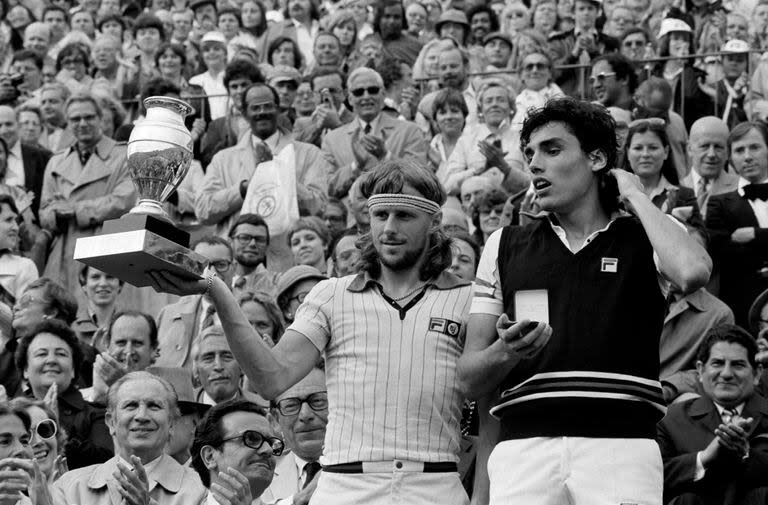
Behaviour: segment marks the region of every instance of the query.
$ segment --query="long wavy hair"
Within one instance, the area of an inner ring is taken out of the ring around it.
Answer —
[[[365,199],[377,194],[388,193],[401,194],[407,188],[413,189],[425,198],[434,202],[441,206],[445,203],[447,196],[435,174],[422,165],[410,160],[394,159],[380,164],[361,181],[360,190]],[[424,281],[434,278],[451,265],[452,258],[450,238],[446,235],[439,224],[430,226],[428,233],[428,251],[420,269],[420,278]],[[380,276],[382,268],[378,252],[374,246],[371,232],[367,232],[358,240],[357,245],[361,252],[360,266],[375,279]]]

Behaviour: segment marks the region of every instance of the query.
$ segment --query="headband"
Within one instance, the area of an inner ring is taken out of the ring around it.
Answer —
[[[423,197],[403,194],[393,194],[385,193],[383,194],[376,194],[369,197],[367,202],[369,210],[373,211],[376,207],[383,206],[395,206],[406,207],[427,213],[429,215],[433,215],[439,212],[442,208],[437,203]]]

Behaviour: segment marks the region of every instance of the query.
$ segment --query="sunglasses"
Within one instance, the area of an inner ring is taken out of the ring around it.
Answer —
[[[37,424],[32,431],[37,435],[37,437],[43,440],[48,440],[53,438],[56,436],[58,429],[57,425],[55,421],[51,419],[45,419]]]
[[[225,438],[222,439],[222,443],[228,441],[241,439],[244,445],[250,448],[258,450],[265,442],[270,446],[273,456],[281,456],[285,446],[283,440],[276,437],[268,437],[254,430],[247,430],[237,436]]]
[[[600,83],[604,83],[607,78],[616,76],[615,72],[605,72],[592,76],[590,76],[589,80],[590,84]]]
[[[524,65],[523,69],[526,71],[545,70],[549,68],[548,64],[544,62],[532,62]]]
[[[645,42],[638,40],[634,41],[630,40],[628,40],[623,43],[623,47],[630,48],[639,48],[645,46],[646,44]]]
[[[362,97],[366,92],[371,96],[379,94],[381,88],[377,86],[369,86],[371,87],[358,88],[351,90],[351,94],[356,97]]]

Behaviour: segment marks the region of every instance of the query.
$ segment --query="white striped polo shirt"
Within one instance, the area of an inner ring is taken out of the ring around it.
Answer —
[[[467,319],[472,296],[472,285],[444,271],[429,284],[423,296],[406,311],[399,310],[383,297],[376,282],[367,273],[322,281],[314,287],[298,310],[291,328],[306,336],[325,356],[327,388],[329,399],[329,416],[321,464],[328,465],[361,461],[383,461],[397,459],[427,462],[457,462],[460,443],[461,392],[457,371],[457,362],[463,350]]]

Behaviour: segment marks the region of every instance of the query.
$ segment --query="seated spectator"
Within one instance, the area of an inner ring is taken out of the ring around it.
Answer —
[[[242,20],[240,11],[238,8],[230,7],[225,7],[217,11],[217,28],[227,41],[228,47],[231,42],[239,33],[242,26]]]
[[[531,178],[519,148],[519,132],[511,127],[511,121],[514,114],[515,96],[503,82],[496,80],[487,80],[478,94],[478,102],[484,121],[475,127],[465,129],[447,163],[446,175],[442,182],[449,193],[458,194],[463,181],[472,175],[488,178],[494,186],[503,188],[514,193],[528,187]]]
[[[330,241],[330,235],[329,231],[321,219],[311,215],[310,217],[302,218],[293,223],[287,235],[288,242],[293,254],[294,264],[311,266],[323,273],[327,271],[327,264],[328,248]]]
[[[78,468],[101,461],[106,461],[112,454],[112,445],[104,421],[104,412],[85,401],[76,386],[83,356],[79,341],[65,322],[53,319],[40,321],[28,331],[28,336],[20,340],[16,353],[16,366],[22,373],[29,387],[25,394],[38,400],[48,399],[52,404],[54,397],[62,426],[68,435],[67,445],[65,449],[69,468]]]
[[[60,284],[48,278],[42,277],[28,284],[17,300],[13,308],[13,319],[12,326],[16,336],[22,338],[30,335],[31,330],[40,320],[55,319],[63,321],[69,325],[73,323],[76,317],[77,309],[77,303],[72,294]]]
[[[309,83],[314,95],[317,105],[309,118],[297,118],[294,124],[294,133],[299,140],[321,146],[325,136],[329,131],[351,122],[356,116],[344,106],[345,95],[343,74],[338,68],[328,67],[317,67],[309,77]]]
[[[449,234],[460,232],[468,233],[469,226],[468,228],[467,218],[463,212],[454,208],[448,207],[444,207],[442,211],[442,216],[441,225],[444,231]]]
[[[514,128],[521,128],[523,122],[528,115],[528,110],[542,107],[549,99],[565,96],[558,85],[554,83],[552,61],[548,54],[544,52],[534,52],[523,56],[519,68],[523,89],[517,96],[515,100],[515,115],[512,121]]]
[[[0,106],[0,136],[4,143],[6,157],[2,182],[8,186],[14,186],[26,191],[19,192],[26,193],[33,198],[21,198],[22,194],[12,194],[18,207],[22,213],[26,208],[31,208],[32,212],[37,216],[40,203],[40,195],[43,184],[43,174],[45,167],[51,156],[51,152],[41,147],[21,142],[20,135],[18,117],[13,109],[7,106]]]
[[[617,107],[629,111],[635,108],[633,95],[637,87],[637,76],[629,60],[619,53],[611,53],[592,60],[591,75],[589,79],[593,94],[597,101],[606,107]]]
[[[38,271],[33,261],[25,257],[15,254],[19,249],[20,236],[19,213],[12,197],[6,194],[0,194],[0,302],[9,308],[13,306],[30,284],[38,278]],[[4,147],[2,142],[0,140],[0,148]]]
[[[637,27],[638,21],[634,11],[626,4],[620,3],[619,5],[614,5],[607,23],[605,27],[605,33],[618,39],[621,40],[626,32],[630,29]]]
[[[352,216],[353,226],[359,236],[360,236],[370,231],[370,216],[367,205],[367,199],[362,193],[360,188],[361,182],[366,176],[362,175],[353,183],[349,191],[349,209]]]
[[[313,50],[314,66],[324,66],[336,68],[340,68],[343,58],[341,43],[339,39],[332,32],[319,32],[314,39]]]
[[[233,400],[245,400],[264,405],[265,401],[240,387],[244,374],[239,364],[232,353],[221,326],[215,325],[203,330],[196,340],[193,350],[192,374],[196,383],[201,384],[194,394],[195,401],[208,405],[214,405]]]
[[[475,231],[473,235],[478,244],[484,244],[492,233],[502,227],[502,220],[506,203],[509,196],[504,190],[500,189],[494,188],[479,195],[475,203],[475,208],[473,218],[473,223],[475,227]]]
[[[34,400],[24,397],[17,397],[10,401],[11,407],[23,409],[30,418],[31,424],[29,446],[42,474],[43,480],[51,491],[54,482],[67,471],[66,456],[64,452],[67,435],[58,422],[59,417],[57,411],[44,401]]]
[[[499,32],[488,33],[482,40],[485,58],[489,64],[487,70],[502,70],[507,69],[512,53],[513,46],[511,38],[507,34]]]
[[[348,275],[354,275],[360,272],[359,260],[360,262],[361,252],[356,243],[359,237],[354,229],[350,229],[331,243],[330,248],[333,266],[332,271],[334,277],[342,277]]]
[[[37,147],[41,147],[39,143],[43,132],[43,124],[42,113],[38,106],[28,102],[18,107],[17,111],[19,127],[19,138],[22,143],[31,144]]]
[[[292,131],[295,118],[295,113],[293,106],[295,100],[298,87],[301,81],[301,74],[294,68],[283,65],[277,65],[269,72],[267,81],[270,86],[276,90],[279,98],[279,113],[282,118],[287,119],[288,125],[288,129]]]
[[[388,0],[376,5],[373,26],[375,32],[379,34],[383,44],[383,55],[402,61],[410,66],[413,65],[421,49],[422,43],[417,39],[409,35],[404,31],[406,24],[404,7],[401,3]],[[468,29],[465,15],[464,22]]]
[[[42,21],[49,26],[51,37],[50,43],[53,45],[57,44],[66,34],[68,30],[68,14],[66,10],[59,6],[49,5],[43,10]]]
[[[251,325],[271,348],[278,343],[285,329],[286,324],[280,309],[277,305],[274,298],[264,293],[254,292],[244,292],[238,296],[238,304]]]
[[[236,503],[258,505],[262,503],[261,497],[271,482],[275,472],[276,458],[283,454],[284,441],[277,437],[264,409],[250,402],[238,400],[217,405],[211,408],[203,418],[197,430],[192,448],[192,467],[198,474],[207,491],[206,503],[232,503],[232,497],[240,497]]]
[[[448,271],[452,273],[461,279],[468,281],[474,281],[480,258],[481,249],[476,240],[466,232],[461,230],[449,232],[451,239],[452,260]]]
[[[162,308],[157,317],[159,343],[159,355],[157,366],[165,366],[190,368],[192,364],[191,350],[196,337],[203,330],[220,322],[210,299],[205,295],[190,295],[181,298],[175,303]],[[228,286],[232,286],[233,266],[233,251],[230,242],[217,236],[207,236],[199,239],[192,247],[193,251],[205,257],[218,275]]]
[[[303,379],[274,399],[271,411],[279,425],[290,453],[279,461],[275,470],[275,477],[264,495],[265,500],[272,502],[283,503],[307,503],[315,490],[314,480],[319,478],[321,466],[318,460],[322,453],[328,419],[328,397],[324,371],[314,367]]]
[[[269,228],[261,216],[254,214],[241,214],[233,224],[229,236],[234,250],[235,268],[233,279],[233,293],[259,291],[267,293],[274,293],[278,273],[267,269],[266,255],[270,240]]]
[[[651,42],[649,35],[643,28],[636,27],[626,30],[621,40],[620,53],[632,62],[639,77],[645,72],[648,64],[641,63],[640,61],[651,55],[648,51],[648,47]]]
[[[65,85],[57,82],[44,84],[40,89],[40,106],[44,122],[44,131],[39,143],[42,147],[51,151],[56,152],[70,145],[73,138],[72,133],[65,127],[67,126],[64,106],[71,93]]]
[[[282,312],[284,318],[287,324],[292,323],[297,309],[303,302],[310,290],[319,282],[328,278],[315,268],[307,265],[299,265],[291,268],[282,274],[278,281],[276,298],[278,306]]]
[[[0,447],[0,462],[5,472],[18,472],[25,477],[18,479],[3,475],[0,479],[0,491],[5,496],[9,496],[11,500],[3,500],[12,505],[34,505],[26,495],[30,493],[34,476],[33,452],[30,446],[30,431],[32,427],[30,418],[26,411],[20,407],[13,407],[3,400],[0,404],[0,436],[4,442]]]
[[[94,80],[89,75],[91,63],[87,49],[79,43],[73,42],[63,47],[58,54],[56,61],[56,80],[66,86],[71,94],[87,93]]]
[[[479,4],[467,10],[467,17],[470,27],[470,43],[477,46],[487,45],[489,39],[485,38],[490,34],[495,33],[500,34],[498,17],[494,11],[490,6]],[[512,46],[510,39],[509,44],[510,50]]]
[[[201,418],[208,410],[210,406],[196,401],[192,381],[192,373],[189,369],[174,367],[153,367],[147,367],[146,371],[169,382],[178,396],[178,403],[179,415],[175,420],[168,445],[165,452],[182,466],[189,467],[191,463],[191,449],[194,442],[195,432]]]
[[[347,229],[348,215],[347,207],[340,200],[331,198],[327,203],[322,216],[327,227],[333,237],[337,237],[344,233]]]
[[[692,189],[679,185],[678,175],[672,160],[664,120],[657,118],[636,120],[630,124],[625,144],[625,167],[639,177],[643,185],[643,190],[653,203],[665,213],[670,214],[687,223],[703,225],[696,198]]]
[[[132,371],[140,371],[145,370],[156,361],[158,350],[158,331],[154,320],[147,314],[136,311],[121,311],[112,316],[104,333],[103,342],[104,351],[96,357],[93,368],[93,387],[80,390],[86,400],[101,405],[106,405],[107,395],[109,387],[126,374]]]
[[[85,295],[87,302],[78,308],[77,318],[72,326],[79,339],[85,344],[92,346],[101,352],[105,350],[109,339],[107,329],[113,316],[116,312],[116,302],[125,282],[109,274],[84,264],[80,270],[78,278],[79,284]]]
[[[42,77],[43,61],[43,57],[39,52],[28,49],[24,49],[14,53],[11,62],[11,73],[23,76],[23,80],[17,89],[20,94],[17,100],[18,104],[30,99],[38,99],[40,95],[39,90],[43,83]]]
[[[432,116],[438,132],[430,142],[430,149],[428,153],[428,159],[431,163],[439,179],[443,181],[447,174],[447,164],[463,132],[469,112],[464,97],[459,91],[452,88],[445,88],[436,94],[433,104]]]
[[[749,78],[747,73],[749,52],[750,48],[749,44],[743,40],[731,39],[722,46],[721,51],[725,53],[722,57],[723,78],[716,82],[713,97],[715,104],[714,115],[724,118],[730,130],[748,119],[745,107],[745,100],[748,94]]]
[[[48,24],[41,22],[33,22],[26,27],[24,31],[24,41],[23,45],[25,49],[36,52],[38,54],[42,57],[46,57],[51,45],[51,29]]]
[[[281,36],[271,41],[267,51],[266,61],[270,66],[285,65],[300,70],[304,68],[304,57],[297,44],[293,39],[287,37]]]
[[[115,449],[115,456],[102,464],[97,464],[67,473],[55,483],[54,496],[58,503],[85,503],[118,505],[127,500],[123,496],[129,496],[132,503],[141,503],[139,496],[148,495],[154,503],[170,505],[185,505],[202,502],[206,491],[192,469],[183,466],[164,452],[178,414],[177,395],[172,386],[166,380],[146,372],[131,372],[120,379],[110,389],[106,416]]]
[[[766,400],[754,391],[763,368],[754,360],[758,350],[753,337],[740,328],[732,325],[723,325],[710,331],[699,349],[697,367],[704,396],[671,405],[658,427],[657,438],[664,463],[664,503],[683,504],[721,504],[728,500],[734,504],[764,503],[768,492],[764,476],[768,466],[768,421]]]
[[[461,208],[464,212],[468,225],[472,225],[472,230],[474,230],[473,219],[476,211],[478,198],[485,192],[492,190],[495,186],[488,178],[480,176],[471,176],[464,180],[461,186],[460,198]]]

